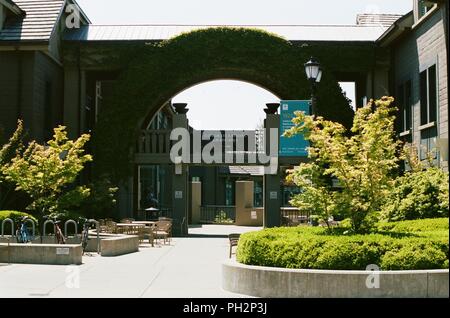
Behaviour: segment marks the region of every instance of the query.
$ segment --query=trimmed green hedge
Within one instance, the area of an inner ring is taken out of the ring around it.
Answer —
[[[363,235],[343,235],[341,230],[330,234],[325,228],[302,227],[286,228],[275,228],[243,234],[240,239],[237,251],[237,260],[244,264],[275,267],[290,268],[352,270],[364,270],[368,264],[375,264],[384,270],[430,269],[449,268],[448,256],[449,252],[448,218],[439,219],[399,222],[378,225],[379,233]]]

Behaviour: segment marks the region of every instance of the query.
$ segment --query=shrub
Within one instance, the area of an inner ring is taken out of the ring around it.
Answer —
[[[411,221],[382,224],[377,224],[378,233],[362,235],[342,235],[343,229],[339,229],[332,232],[324,228],[301,227],[291,228],[275,228],[243,234],[240,239],[237,252],[237,260],[242,263],[254,265],[289,268],[330,269],[355,270],[364,270],[368,264],[377,264],[382,270],[403,269],[423,269],[448,268],[448,219],[425,220],[423,228],[421,228],[420,223]]]
[[[402,270],[444,268],[449,268],[448,259],[448,255],[438,246],[432,244],[432,242],[427,242],[425,243],[420,243],[412,245],[406,245],[397,250],[398,249],[386,252],[381,258],[381,268],[388,270]]]
[[[417,234],[442,236],[448,236],[449,226],[449,218],[435,218],[433,219],[411,220],[396,222],[381,222],[377,224],[378,231],[387,231],[393,233],[413,233]]]
[[[391,221],[409,220],[418,219],[442,217],[448,217],[449,213],[449,193],[448,174],[436,167],[432,167],[425,170],[409,172],[395,180],[395,185],[382,208],[382,215],[384,219]]]
[[[228,217],[225,211],[221,211],[215,215],[215,223],[230,224],[234,223],[233,219],[228,218]]]

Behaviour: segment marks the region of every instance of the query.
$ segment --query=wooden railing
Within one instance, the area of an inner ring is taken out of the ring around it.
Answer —
[[[145,153],[160,154],[169,154],[171,146],[170,136],[171,130],[142,130],[137,141],[136,152],[141,154]]]
[[[242,152],[244,153],[249,152],[258,153],[264,151],[264,145],[262,141],[264,137],[262,131],[256,130],[258,131],[220,131],[220,135],[215,136],[216,140],[222,143],[223,152],[235,152],[233,153]],[[155,154],[169,154],[172,143],[170,139],[171,130],[166,129],[162,130],[153,129],[151,130],[141,130],[136,146],[136,152],[142,154],[146,154],[150,153]],[[244,138],[243,149],[239,151],[237,150],[236,136],[240,136]],[[202,140],[201,142],[202,148],[211,141],[207,140]],[[191,136],[191,151],[193,150],[192,139],[192,133]]]
[[[280,209],[281,225],[284,226],[296,226],[302,223],[306,223],[308,222],[310,217],[310,213],[309,212],[301,211],[297,208],[295,207],[281,207]]]

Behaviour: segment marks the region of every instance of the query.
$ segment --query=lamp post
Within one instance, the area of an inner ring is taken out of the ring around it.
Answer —
[[[311,113],[312,115],[316,115],[318,111],[316,96],[316,87],[319,82],[320,82],[322,75],[322,70],[320,66],[320,63],[313,57],[311,57],[309,61],[305,63],[305,70],[307,78],[311,85]]]

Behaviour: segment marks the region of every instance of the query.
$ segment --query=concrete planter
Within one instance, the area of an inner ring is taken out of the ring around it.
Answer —
[[[101,256],[117,256],[130,253],[139,252],[139,237],[134,235],[126,235],[128,236],[113,237],[106,239],[101,239]]]
[[[0,243],[0,262],[7,263],[39,264],[60,265],[69,265],[73,264],[78,265],[82,263],[82,250],[81,245],[77,245],[67,244],[63,245],[53,244],[22,244],[12,243],[10,244]]]
[[[421,270],[387,271],[376,272],[356,270],[321,270],[299,269],[289,269],[246,265],[230,260],[223,264],[222,283],[223,289],[232,292],[259,297],[280,298],[353,298],[398,297],[431,298],[449,297],[449,270]],[[368,288],[366,283],[372,287],[376,287],[376,281],[380,282],[378,288]]]
[[[36,237],[32,243],[21,244],[15,243],[15,238],[4,237],[0,237],[0,262],[35,264],[58,264],[62,265],[73,264],[81,264],[82,255],[81,236],[66,238],[66,244],[55,244],[55,240],[54,236],[47,236],[42,239],[42,244],[40,244],[40,237]],[[101,256],[118,256],[139,251],[139,237],[135,235],[111,234],[102,234],[100,237],[100,246]],[[98,242],[97,237],[91,237],[88,242],[86,252],[97,252]]]

